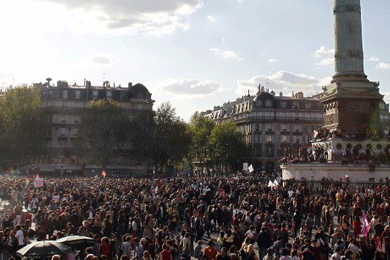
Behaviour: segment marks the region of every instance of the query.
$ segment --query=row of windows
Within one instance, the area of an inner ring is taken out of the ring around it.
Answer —
[[[75,99],[81,99],[81,92],[80,90],[76,90],[75,93]],[[97,99],[98,97],[98,90],[93,90],[92,93],[92,99]],[[111,90],[107,90],[106,93],[106,98],[108,99],[112,99],[112,92]],[[68,99],[68,90],[63,90],[63,99]],[[121,93],[121,97],[125,98],[126,93]]]
[[[54,114],[52,118],[52,122],[55,124],[60,124],[60,123],[64,124],[67,123],[71,124],[76,123],[76,124],[81,122],[81,118],[80,115],[70,114]]]
[[[264,135],[266,136],[258,135],[254,135],[254,138],[253,143],[257,144],[266,143],[274,143],[276,139],[278,139],[280,143],[298,143],[296,144],[306,143],[310,141],[308,136],[294,136],[282,135],[278,137],[273,135]],[[252,143],[251,140],[250,136],[248,137],[247,138],[247,143]]]
[[[289,119],[296,120],[294,119],[309,120],[323,120],[323,113],[313,112],[279,112],[269,111],[267,112],[253,112],[250,114],[252,117],[268,119],[287,120],[291,120]],[[276,119],[275,117],[276,114]]]
[[[294,121],[298,120],[301,121],[323,121],[324,117],[323,113],[318,113],[290,112],[277,112],[275,118],[275,112],[251,112],[253,113],[242,114],[233,116],[233,120],[238,120],[243,119],[250,118],[254,120],[270,120],[289,121],[293,120]],[[214,114],[214,116],[212,116],[212,119],[216,119],[223,114]]]
[[[262,131],[271,132],[275,131],[275,124],[271,123],[266,123],[264,124],[258,123],[256,124],[251,124],[238,126],[238,131],[245,134],[246,133],[250,133],[253,131]],[[315,127],[314,125],[310,125],[294,124],[293,125],[289,124],[281,124],[276,126],[279,126],[277,127],[280,132],[289,132],[291,131],[296,133],[296,132],[300,133],[305,132],[311,133],[314,129],[315,131]]]
[[[66,136],[76,137],[79,133],[79,129],[75,128],[59,128],[58,131],[59,136],[62,137],[68,137]],[[49,130],[47,134],[48,137],[52,137],[52,130]]]
[[[390,121],[390,115],[380,115],[380,120],[383,121]]]

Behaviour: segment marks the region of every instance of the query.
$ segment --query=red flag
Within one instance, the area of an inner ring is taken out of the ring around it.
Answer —
[[[103,170],[101,175],[103,179],[104,178],[106,177],[106,172]]]

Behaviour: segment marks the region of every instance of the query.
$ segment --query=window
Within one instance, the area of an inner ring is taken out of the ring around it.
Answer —
[[[295,142],[296,144],[300,144],[301,142],[301,136],[296,136],[295,138]]]
[[[67,128],[60,128],[60,134],[61,136],[65,136],[67,133]]]
[[[311,119],[311,114],[309,113],[305,113],[305,121],[310,121]]]
[[[63,138],[58,140],[59,148],[65,148],[66,146],[66,139]]]
[[[281,142],[284,143],[288,143],[289,141],[289,136],[283,135],[281,137]]]
[[[269,157],[273,157],[274,155],[274,149],[273,145],[267,145],[266,148],[266,156]]]
[[[261,155],[262,151],[261,146],[259,147],[255,147],[254,150],[254,155],[257,157],[261,157]]]
[[[293,102],[293,108],[299,108],[300,106],[299,107],[299,102]]]
[[[80,90],[76,90],[75,93],[75,99],[80,99],[81,97],[81,91]]]
[[[270,120],[274,119],[274,112],[264,112],[265,118],[265,119]]]
[[[298,133],[302,132],[302,125],[294,125],[293,128],[294,132],[300,132]]]
[[[63,90],[63,99],[68,99],[68,90]]]
[[[74,118],[74,123],[79,123],[80,121],[80,116],[79,115],[75,115]]]
[[[305,103],[305,109],[311,109],[311,104],[312,103],[309,102]]]
[[[269,99],[267,99],[265,105],[267,107],[272,107],[272,101]]]
[[[262,101],[261,100],[257,100],[256,102],[257,106],[262,106]]]
[[[261,130],[260,127],[262,125],[258,124],[255,124],[255,129],[256,131],[260,131]]]
[[[112,91],[110,90],[109,89],[106,93],[107,99],[112,99]]]
[[[95,89],[92,93],[92,99],[97,99],[98,97],[98,91],[96,90]]]
[[[273,142],[273,136],[271,135],[266,135],[266,141],[269,142]]]
[[[254,137],[255,141],[254,139],[255,143],[261,143],[261,135],[255,135]]]
[[[286,108],[286,103],[287,102],[283,101],[279,104],[281,104],[281,108]]]
[[[120,100],[123,101],[126,99],[126,92],[121,92],[120,95]]]
[[[279,112],[277,115],[278,119],[281,120],[286,120],[286,113],[284,112]]]
[[[273,131],[273,124],[265,124],[265,131]]]
[[[61,122],[64,122],[62,123],[66,122],[66,115],[61,115]]]
[[[287,125],[286,124],[282,124],[281,127],[281,131],[287,131]]]

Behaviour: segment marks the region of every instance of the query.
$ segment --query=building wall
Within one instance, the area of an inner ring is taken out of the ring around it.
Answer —
[[[70,86],[65,82],[58,82],[56,86],[51,86],[47,83],[34,85],[41,87],[42,100],[43,100],[41,107],[49,109],[52,113],[52,125],[51,130],[47,134],[47,145],[51,154],[45,158],[41,158],[35,163],[58,164],[88,165],[92,162],[88,156],[82,156],[75,150],[75,141],[78,135],[81,118],[81,111],[87,107],[88,103],[94,100],[105,99],[111,99],[118,102],[120,106],[126,110],[130,119],[134,119],[137,114],[143,111],[152,111],[154,101],[146,87],[140,84],[132,85],[130,82],[128,88],[101,86],[93,86],[87,81],[85,86]],[[117,165],[139,165],[139,162],[134,162],[126,158],[118,158]]]
[[[289,149],[293,151],[309,142],[312,138],[313,130],[322,126],[324,120],[322,106],[316,97],[305,98],[302,93],[298,93],[291,97],[286,97],[281,94],[278,96],[273,92],[270,93],[261,88],[256,96],[246,96],[239,98],[235,101],[226,103],[223,106],[215,107],[213,111],[206,111],[204,115],[218,122],[229,120],[234,121],[237,125],[237,130],[244,134],[247,145],[251,148],[252,154],[248,161],[258,171],[272,171],[278,167],[278,163],[282,155]]]

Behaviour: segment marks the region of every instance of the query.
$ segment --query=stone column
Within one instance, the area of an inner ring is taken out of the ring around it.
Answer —
[[[334,81],[338,81],[338,79],[348,79],[352,76],[355,81],[358,77],[364,80],[368,77],[364,74],[363,53],[362,32],[361,11],[360,0],[335,0],[334,3],[335,31],[335,70]]]

